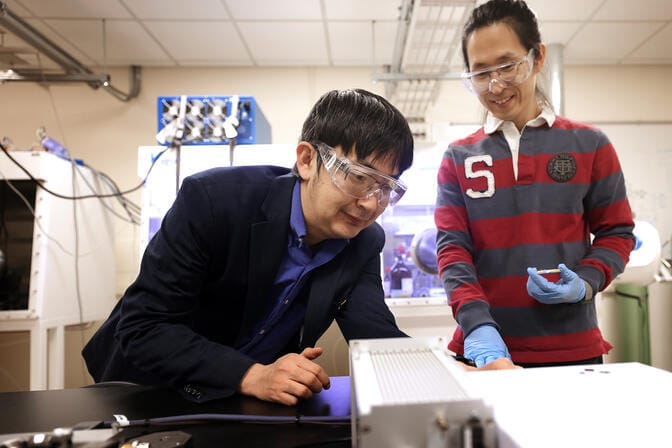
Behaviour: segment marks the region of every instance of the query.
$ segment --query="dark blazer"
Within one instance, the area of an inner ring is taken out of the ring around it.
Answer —
[[[287,243],[292,192],[296,180],[286,168],[254,166],[211,169],[185,179],[173,205],[166,215],[160,229],[148,245],[142,260],[139,274],[101,327],[83,349],[83,355],[94,381],[128,381],[144,384],[167,385],[179,390],[190,400],[205,401],[230,395],[235,392],[244,374],[255,361],[233,348],[273,308],[273,299],[268,297]],[[315,270],[299,295],[307,302],[302,342],[286,350],[300,352],[303,348],[313,346],[335,318],[346,340],[406,336],[398,328],[384,301],[380,273],[380,255],[384,242],[384,232],[376,222],[356,236],[335,259]]]

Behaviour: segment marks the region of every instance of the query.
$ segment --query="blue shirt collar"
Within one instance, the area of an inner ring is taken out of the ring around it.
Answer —
[[[300,190],[300,179],[294,185],[292,196],[292,202],[290,216],[290,225],[291,235],[299,242],[299,246],[301,246],[306,236],[306,229],[305,220],[302,209]]]

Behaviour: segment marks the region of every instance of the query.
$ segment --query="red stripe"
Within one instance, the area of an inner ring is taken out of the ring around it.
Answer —
[[[437,177],[438,184],[457,184],[458,182],[456,175],[455,165],[453,159],[449,157],[443,157],[440,166]]]
[[[587,359],[605,354],[614,347],[602,338],[600,330],[596,328],[587,331],[560,335],[532,337],[504,337],[514,362],[531,363],[566,362]]]
[[[437,228],[441,230],[452,231],[466,231],[468,228],[468,221],[467,216],[463,207],[453,206],[442,206],[435,209],[434,217]]]
[[[457,146],[472,145],[480,141],[489,136],[490,135],[485,133],[482,127],[473,133],[463,138],[457,140],[452,143],[451,142],[451,146]]]
[[[484,294],[479,284],[473,284],[463,283],[450,292],[449,306],[451,306],[453,316],[457,316],[461,307],[465,304],[475,300],[483,300]]]
[[[602,338],[601,332],[597,328],[588,331],[556,336],[530,337],[504,337],[505,341],[515,363],[537,363],[568,362],[592,358],[605,354],[614,347]],[[463,333],[458,326],[449,345],[448,349],[456,353],[463,354]]]
[[[473,264],[473,261],[470,252],[461,247],[454,245],[449,245],[444,247],[439,251],[437,259],[438,259],[438,264],[442,269],[452,264],[457,263],[464,263]]]
[[[515,216],[475,221],[471,222],[471,230],[475,249],[492,248],[503,248],[525,244],[545,244],[549,243],[581,241],[588,237],[584,234],[582,214],[573,214],[527,213]]]
[[[463,283],[452,291],[451,292],[450,304],[457,303],[466,302],[475,299],[483,299],[483,292],[478,284],[473,284]]]
[[[541,304],[533,298],[529,296],[526,286],[528,275],[526,274],[522,276],[512,276],[496,278],[489,278],[479,277],[479,282],[491,307],[528,307],[547,306]],[[559,279],[559,274],[556,278],[545,276],[551,281],[555,281]]]
[[[593,228],[593,232],[602,228],[609,228],[617,226],[629,225],[634,226],[634,222],[632,218],[632,211],[629,202],[625,199],[611,203],[603,207],[597,207],[588,211],[588,218]]]
[[[622,171],[621,168],[620,163],[615,150],[612,144],[609,143],[597,149],[595,156],[596,161],[593,165],[593,174],[592,172],[593,181],[602,179],[614,174]]]
[[[548,162],[557,155],[553,153],[545,153],[534,156],[520,154],[518,159],[519,179],[514,178],[511,158],[495,160],[492,167],[487,166],[483,163],[477,163],[473,165],[472,170],[486,170],[493,173],[496,180],[496,188],[504,188],[511,187],[519,183],[557,183],[547,172]],[[613,145],[609,144],[599,148],[596,152],[578,153],[571,153],[576,162],[577,170],[575,175],[566,184],[587,184],[607,177],[615,173],[621,172],[621,168],[617,158],[611,155],[607,155],[606,152],[614,153]],[[476,191],[486,190],[486,179],[481,176],[474,179],[466,179],[464,165],[456,167],[452,159],[444,158],[438,178],[438,183],[457,183],[456,174],[459,179],[463,179],[462,186],[463,192],[470,188]],[[443,172],[450,169],[450,173]]]
[[[588,129],[599,130],[596,127],[582,122],[574,121],[565,117],[558,116],[557,115],[552,128],[559,129],[565,129],[569,130],[578,129]]]
[[[482,162],[475,163],[472,167],[472,171],[483,170],[493,173],[496,183],[496,188],[510,187],[516,183],[513,175],[512,158],[504,158],[506,159],[493,160],[493,165],[489,166]],[[479,176],[474,179],[466,179],[464,164],[456,167],[453,162],[452,166],[457,172],[457,177],[463,181],[461,185],[463,193],[470,188],[476,191],[484,191],[487,187],[487,181],[483,176]],[[438,182],[441,183],[441,178]]]

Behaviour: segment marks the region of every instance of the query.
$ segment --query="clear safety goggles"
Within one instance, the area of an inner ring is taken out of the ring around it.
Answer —
[[[503,87],[514,86],[523,83],[531,75],[534,63],[534,50],[532,47],[527,55],[515,61],[509,62],[495,66],[472,72],[465,72],[460,76],[467,88],[476,94],[480,94],[490,89],[493,82],[497,82]]]
[[[346,194],[359,199],[367,199],[376,195],[378,207],[392,206],[396,204],[408,188],[399,180],[373,169],[344,158],[338,158],[334,149],[325,143],[317,142],[315,146],[334,185]]]

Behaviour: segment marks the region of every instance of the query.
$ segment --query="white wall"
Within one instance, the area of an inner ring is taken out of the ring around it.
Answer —
[[[44,125],[53,138],[65,144],[73,156],[108,174],[124,189],[135,186],[139,180],[136,175],[137,146],[154,145],[157,128],[156,97],[166,95],[220,95],[237,94],[254,96],[271,125],[274,143],[293,143],[298,139],[301,125],[311,106],[322,93],[335,88],[361,87],[383,94],[385,85],[370,83],[371,68],[315,68],[152,68],[143,70],[141,95],[127,104],[100,90],[94,90],[85,85],[63,85],[46,88],[33,83],[7,83],[0,86],[0,136],[9,136],[19,149],[26,149],[36,141],[35,129]],[[655,121],[672,122],[671,95],[668,88],[672,67],[635,66],[631,67],[565,67],[565,115],[576,119],[591,122],[622,121]],[[430,122],[475,123],[480,122],[481,110],[477,102],[463,87],[459,81],[446,81],[428,116]],[[117,221],[115,240],[117,251],[117,291],[120,295],[137,274],[138,262],[138,229]],[[126,92],[128,74],[124,69],[116,69],[111,72],[113,85]],[[0,390],[16,390],[23,380],[14,378],[10,381],[2,382],[7,375],[0,375]],[[0,374],[24,362],[0,357]],[[8,346],[15,347],[19,342],[13,339],[5,344],[0,333],[0,354]],[[81,348],[81,338],[73,338],[72,351],[76,354]],[[130,197],[139,203],[140,198],[137,192]]]

